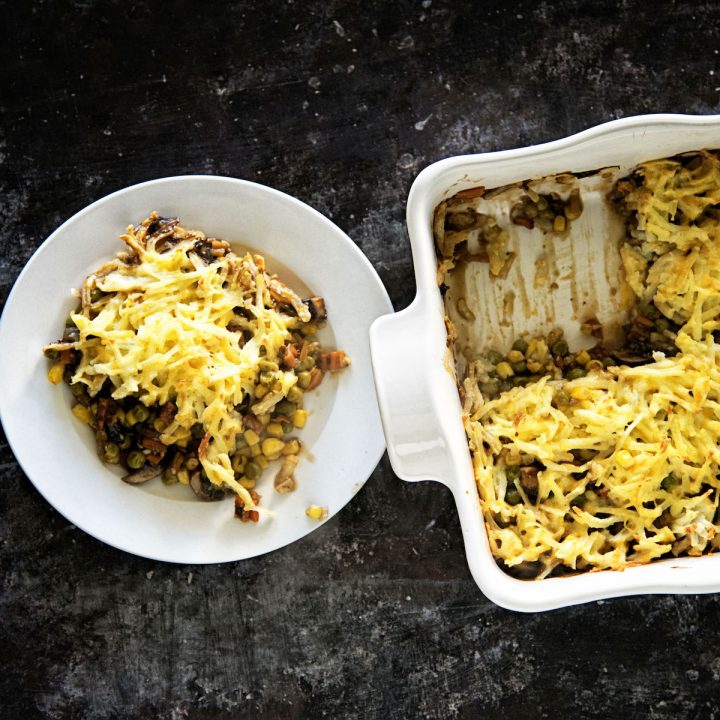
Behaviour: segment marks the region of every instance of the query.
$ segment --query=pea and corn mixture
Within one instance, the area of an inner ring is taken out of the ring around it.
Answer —
[[[323,350],[316,334],[328,317],[322,297],[303,299],[268,271],[260,255],[235,256],[228,243],[180,226],[178,220],[152,214],[122,237],[128,249],[87,277],[79,293],[81,302],[67,320],[62,339],[45,347],[45,355],[53,361],[48,376],[52,383],[68,382],[74,398],[73,415],[94,429],[99,456],[104,462],[125,468],[124,481],[136,485],[161,474],[164,483],[189,485],[199,498],[212,501],[234,492],[236,515],[244,521],[258,521],[256,482],[273,461],[281,462],[273,484],[277,492],[286,493],[296,489],[295,471],[303,446],[295,434],[307,423],[304,394],[318,387],[327,372],[338,372],[350,363],[342,350]],[[313,506],[307,516],[321,520],[324,514]]]
[[[469,360],[460,385],[465,425],[490,546],[500,566],[519,578],[541,578],[580,571],[622,568],[668,556],[699,555],[719,549],[720,452],[717,440],[720,432],[720,266],[720,160],[716,151],[704,151],[644,163],[613,185],[608,200],[625,220],[625,236],[619,245],[623,271],[635,298],[620,348],[604,345],[602,325],[590,317],[581,330],[597,341],[593,347],[572,352],[559,327],[542,336],[518,338],[506,353],[487,348]],[[582,198],[573,193],[555,200],[527,195],[512,207],[509,221],[528,229],[536,227],[548,233],[563,233],[582,211]],[[436,237],[441,273],[450,272],[463,252],[463,240],[449,245],[443,234],[457,234],[452,198],[436,215]],[[467,196],[454,206],[468,215]],[[474,189],[474,198],[483,197],[482,189]]]

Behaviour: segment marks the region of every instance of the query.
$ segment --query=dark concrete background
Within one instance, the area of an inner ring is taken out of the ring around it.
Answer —
[[[257,180],[297,196],[330,217],[351,236],[375,265],[398,310],[410,303],[415,291],[403,208],[412,179],[425,165],[452,154],[517,147],[563,136],[615,117],[650,112],[718,113],[720,100],[718,3],[620,2],[454,2],[447,0],[381,2],[77,2],[0,2],[4,39],[0,46],[0,301],[36,247],[63,220],[108,192],[146,179],[184,173],[216,173]],[[404,484],[395,477],[385,457],[357,498],[328,524],[295,545],[251,561],[207,567],[165,565],[120,553],[73,528],[38,496],[0,434],[0,716],[4,718],[388,718],[712,718],[720,714],[720,603],[717,596],[660,596],[612,600],[529,617],[495,607],[478,590],[467,570],[456,513],[449,493],[436,483]]]

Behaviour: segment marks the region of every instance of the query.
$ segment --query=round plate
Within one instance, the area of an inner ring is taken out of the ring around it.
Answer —
[[[384,451],[385,443],[378,412],[369,353],[368,329],[376,317],[393,311],[387,293],[367,258],[337,226],[302,202],[276,190],[247,181],[211,176],[181,176],[152,181],[129,187],[93,203],[63,224],[41,245],[21,273],[7,301],[0,326],[0,413],[7,438],[21,466],[42,495],[73,524],[114,547],[148,558],[181,563],[216,563],[252,557],[281,547],[308,534],[321,525],[304,514],[308,504],[328,506],[330,517],[348,503],[369,477]],[[154,210],[165,216],[178,216],[182,225],[231,242],[237,252],[246,248],[266,256],[268,268],[297,289],[325,297],[330,321],[319,337],[323,344],[343,349],[353,362],[345,371],[327,377],[317,390],[307,395],[308,423],[299,435],[307,450],[296,471],[297,491],[283,496],[273,491],[274,466],[266,471],[256,487],[267,511],[258,524],[243,523],[233,517],[233,498],[211,504],[198,500],[187,486],[166,487],[159,478],[137,487],[121,482],[119,469],[102,464],[96,453],[93,433],[71,414],[71,395],[66,385],[54,386],[46,379],[49,366],[41,347],[60,338],[66,317],[76,303],[70,291],[80,286],[85,276],[125,247],[119,238],[129,224],[138,222]]]

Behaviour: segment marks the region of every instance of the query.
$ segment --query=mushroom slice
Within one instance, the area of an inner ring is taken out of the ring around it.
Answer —
[[[194,471],[190,477],[189,485],[198,498],[205,501],[216,501],[222,499],[225,495],[225,491],[221,488],[212,484],[209,480],[204,480],[201,475],[200,471]]]
[[[161,473],[162,469],[160,466],[147,465],[147,466],[121,477],[123,481],[129,484],[141,484],[156,477]]]
[[[296,480],[293,473],[299,462],[299,457],[296,455],[287,455],[283,460],[281,467],[274,480],[274,487],[276,491],[281,494],[286,494],[295,490],[297,485]]]

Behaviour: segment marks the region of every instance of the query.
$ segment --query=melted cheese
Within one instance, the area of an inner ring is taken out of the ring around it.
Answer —
[[[720,460],[717,438],[720,433],[720,347],[708,335],[702,343],[681,332],[677,341],[682,353],[669,359],[656,352],[654,362],[643,366],[610,368],[573,381],[544,380],[503,393],[496,399],[482,403],[465,421],[479,490],[493,553],[511,566],[524,562],[543,561],[546,573],[561,563],[573,568],[622,568],[629,564],[647,562],[673,551],[697,555],[716,546],[714,519],[718,504]],[[537,500],[528,497],[518,479],[507,479],[509,463],[540,461]],[[552,399],[561,388],[573,399],[568,406],[556,406]],[[507,502],[507,490],[512,484],[524,501],[513,506]]]
[[[71,382],[85,383],[93,396],[108,378],[114,387],[113,398],[138,397],[147,407],[172,401],[179,408],[173,421],[160,436],[165,445],[188,440],[192,426],[201,424],[207,436],[206,450],[200,460],[212,484],[230,486],[244,501],[246,510],[255,507],[249,493],[235,479],[230,460],[243,419],[237,408],[256,386],[261,360],[278,362],[280,348],[291,338],[290,331],[298,323],[295,317],[277,312],[271,299],[261,257],[247,254],[242,259],[230,254],[207,265],[193,250],[197,234],[162,252],[133,243],[131,235],[124,238],[139,255],[140,263],[111,262],[89,277],[85,285],[107,292],[96,314],[77,312],[71,316],[80,331],[81,361]],[[298,381],[293,372],[281,372],[278,400]],[[242,342],[240,329],[248,339]]]
[[[720,221],[714,208],[720,203],[720,158],[710,151],[698,154],[696,162],[684,165],[680,161],[665,159],[644,163],[637,169],[638,185],[624,197],[625,207],[633,214],[629,240],[633,245],[624,244],[621,248],[621,255],[627,279],[636,295],[647,302],[652,301],[663,314],[675,323],[687,325],[687,329],[697,341],[707,333],[720,329]]]
[[[632,368],[624,366],[590,372],[586,377],[571,381],[546,378],[527,386],[514,388],[487,402],[477,388],[482,364],[475,360],[463,384],[466,412],[464,420],[492,552],[510,567],[540,561],[543,578],[561,564],[574,569],[620,569],[671,554],[697,555],[720,548],[716,522],[720,489],[720,348],[713,336],[720,328],[720,214],[720,159],[716,153],[704,151],[685,161],[666,159],[642,164],[624,190],[624,204],[631,217],[628,236],[620,249],[626,278],[636,296],[682,327],[675,340],[679,353],[672,358],[656,352],[652,363]],[[518,475],[518,464],[537,467],[537,495],[528,496]]]

